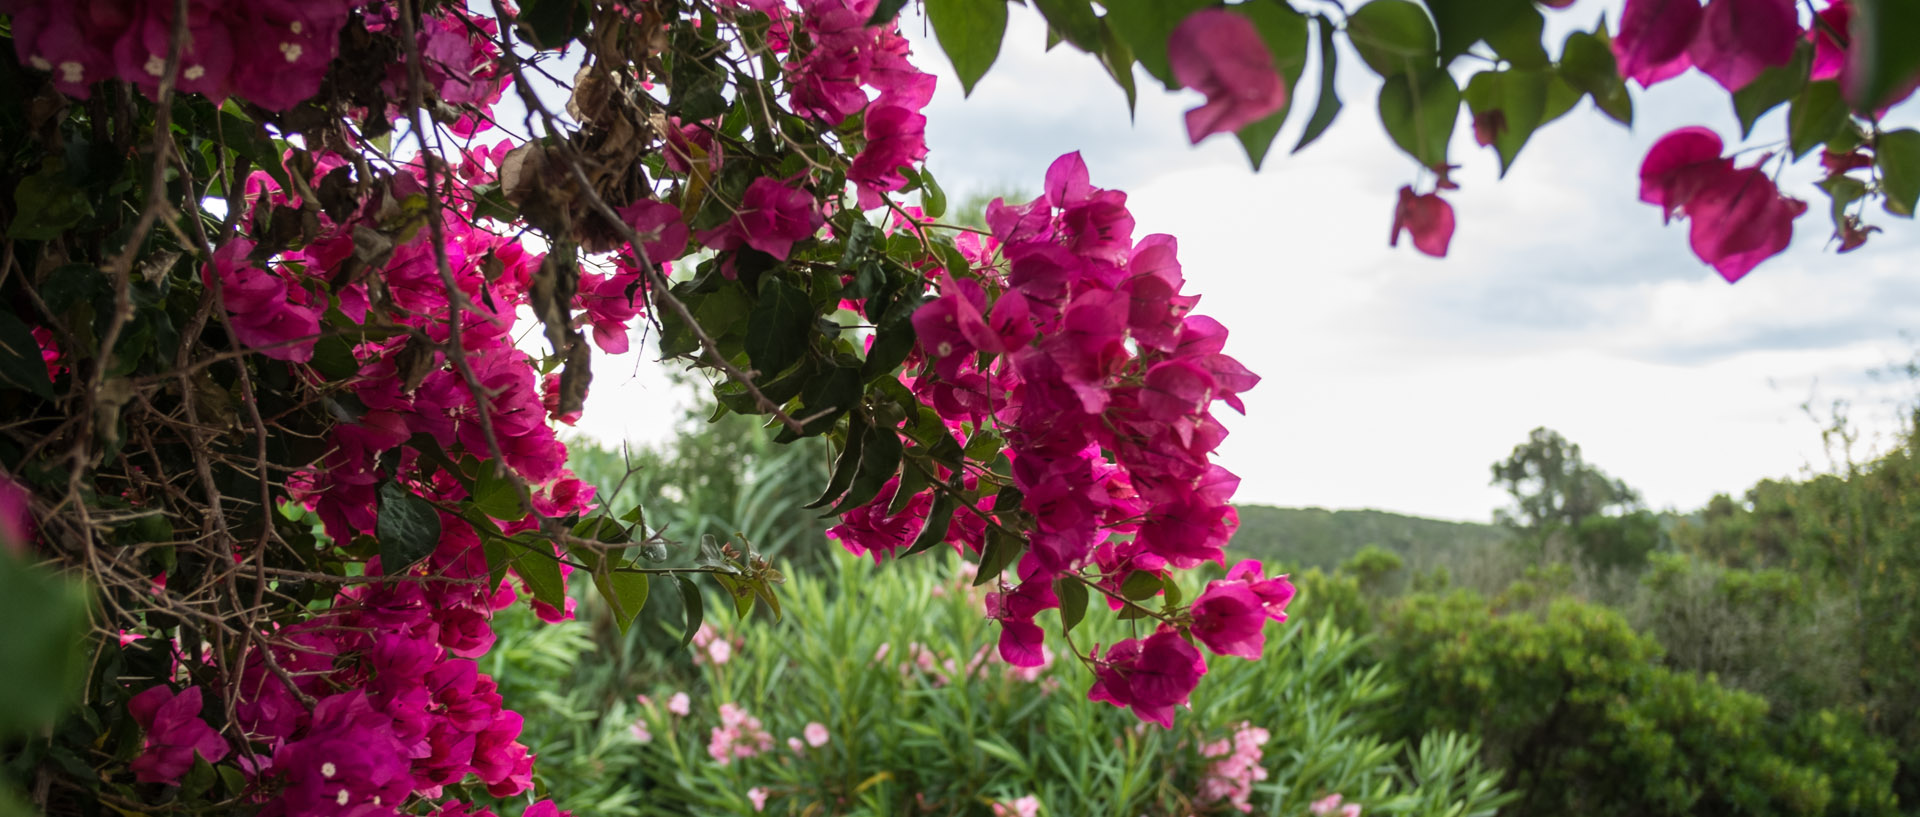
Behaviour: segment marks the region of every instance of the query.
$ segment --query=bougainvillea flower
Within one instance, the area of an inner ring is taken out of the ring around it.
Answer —
[[[1264,626],[1268,620],[1263,602],[1244,581],[1217,581],[1211,582],[1193,604],[1191,611],[1193,618],[1191,633],[1215,653],[1253,659],[1259,658],[1264,646]]]
[[[1791,241],[1793,221],[1807,210],[1806,202],[1782,195],[1771,177],[1756,167],[1732,171],[1696,194],[1684,207],[1691,222],[1690,243],[1696,255],[1713,266],[1730,284],[1737,281],[1764,260],[1785,250]]]
[[[664,202],[641,198],[615,211],[621,219],[640,236],[647,259],[656,265],[667,263],[684,254],[689,233],[678,208]]]
[[[197,757],[213,763],[224,759],[231,749],[227,741],[200,718],[202,699],[200,687],[190,686],[176,693],[163,684],[145,690],[129,701],[129,709],[136,722],[146,731],[144,750],[130,765],[138,781],[146,783],[175,783],[193,767]]]
[[[1678,75],[1690,67],[1689,49],[1701,25],[1702,10],[1698,0],[1627,0],[1620,17],[1619,30],[1610,42],[1621,76],[1647,87]]]
[[[1287,88],[1274,66],[1272,55],[1249,18],[1223,9],[1207,9],[1190,14],[1173,32],[1168,41],[1168,60],[1177,82],[1205,94],[1208,102],[1186,113],[1186,123],[1190,141],[1196,144],[1213,133],[1234,132],[1279,110],[1288,100]]]
[[[863,126],[867,143],[850,165],[846,178],[856,184],[859,194],[859,206],[863,209],[872,209],[883,204],[882,193],[903,189],[907,182],[900,169],[925,159],[928,152],[925,139],[926,116],[897,104],[868,109]]]
[[[1827,8],[1818,13],[1816,22],[1807,32],[1807,36],[1813,40],[1815,49],[1809,79],[1815,81],[1839,78],[1845,71],[1847,61],[1847,49],[1834,35],[1847,36],[1852,16],[1849,0],[1835,0]]]
[[[1697,34],[1688,47],[1688,55],[1693,64],[1729,91],[1742,89],[1767,68],[1788,63],[1803,35],[1793,0],[1711,0],[1702,13]],[[1683,3],[1688,0],[1671,0]]]
[[[1400,189],[1393,222],[1389,246],[1396,246],[1402,231],[1411,233],[1414,245],[1420,252],[1435,257],[1445,257],[1455,226],[1454,214],[1450,205],[1435,193],[1415,195],[1411,186],[1404,186]]]
[[[1200,652],[1172,630],[1162,629],[1144,640],[1126,639],[1112,645],[1096,663],[1096,681],[1088,694],[1089,700],[1107,702],[1119,707],[1130,707],[1138,718],[1171,729],[1175,707],[1186,703],[1189,695],[1207,669]]]
[[[31,507],[31,492],[7,474],[0,473],[0,551],[8,551],[18,555],[25,555],[37,528]]]
[[[787,260],[793,244],[814,234],[825,222],[814,197],[806,191],[789,186],[771,177],[760,177],[748,186],[736,217],[719,227],[699,233],[700,241],[717,250],[735,249],[744,244],[781,260]]]
[[[1262,563],[1257,560],[1243,560],[1235,565],[1226,576],[1227,581],[1244,581],[1261,600],[1266,615],[1274,621],[1283,622],[1287,621],[1286,608],[1297,592],[1286,574],[1270,578],[1265,577]]]
[[[1718,134],[1707,128],[1695,126],[1678,129],[1662,137],[1649,151],[1640,169],[1642,201],[1662,208],[1664,216],[1669,222],[1699,190],[1713,183],[1733,169],[1732,160],[1721,157],[1725,146]]]

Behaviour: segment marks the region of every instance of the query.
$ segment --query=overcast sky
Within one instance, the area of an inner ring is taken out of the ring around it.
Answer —
[[[1477,147],[1463,118],[1452,148],[1460,190],[1448,195],[1459,223],[1447,260],[1386,245],[1396,192],[1418,169],[1389,144],[1375,113],[1376,80],[1354,59],[1341,59],[1343,115],[1321,141],[1295,157],[1286,156],[1315,99],[1313,66],[1300,84],[1296,108],[1263,173],[1253,174],[1237,143],[1224,134],[1190,147],[1180,117],[1200,96],[1160,92],[1141,71],[1138,115],[1130,123],[1123,95],[1093,59],[1065,45],[1043,54],[1044,27],[1035,13],[1016,5],[1000,59],[968,100],[915,19],[907,23],[921,65],[941,74],[939,92],[929,109],[929,165],[956,202],[975,190],[1040,189],[1045,167],[1062,152],[1082,151],[1096,185],[1127,191],[1140,236],[1174,234],[1197,307],[1232,329],[1227,351],[1263,377],[1242,419],[1221,406],[1233,431],[1219,458],[1243,478],[1238,501],[1287,506],[1366,507],[1461,520],[1486,520],[1505,497],[1488,484],[1490,466],[1537,426],[1553,427],[1581,446],[1587,459],[1637,488],[1654,508],[1695,509],[1719,491],[1738,494],[1760,478],[1793,476],[1826,464],[1818,427],[1800,405],[1849,398],[1861,425],[1884,434],[1908,385],[1874,381],[1866,372],[1913,357],[1902,331],[1920,325],[1920,278],[1902,272],[1920,258],[1912,224],[1875,212],[1886,233],[1844,258],[1824,249],[1830,226],[1811,160],[1782,178],[1789,191],[1813,196],[1790,250],[1731,287],[1689,253],[1684,225],[1663,228],[1658,209],[1637,202],[1637,166],[1651,142],[1674,127],[1704,123],[1732,142],[1738,131],[1724,94],[1696,73],[1635,96],[1637,123],[1631,132],[1583,104],[1535,136],[1503,182],[1492,150]],[[599,361],[582,431],[604,440],[657,441],[669,433],[677,399],[656,368],[637,353]],[[1779,112],[1760,122],[1749,148],[1783,138]],[[1603,6],[1583,1],[1571,13],[1587,25]]]

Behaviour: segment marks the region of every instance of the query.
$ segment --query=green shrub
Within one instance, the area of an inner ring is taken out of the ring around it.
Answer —
[[[1214,657],[1206,683],[1171,731],[1140,725],[1130,713],[1084,698],[1092,676],[1067,657],[1031,675],[1004,665],[994,653],[998,627],[982,614],[981,597],[945,559],[923,558],[881,568],[843,556],[825,576],[796,575],[783,590],[783,621],[712,622],[695,676],[612,677],[543,662],[534,634],[508,626],[498,654],[519,665],[502,671],[504,694],[528,714],[527,730],[550,747],[540,766],[557,793],[581,792],[566,808],[608,815],[751,814],[756,788],[772,814],[983,814],[1032,796],[1044,815],[1177,815],[1238,812],[1229,801],[1196,802],[1221,751],[1246,725],[1267,731],[1249,805],[1257,814],[1298,815],[1315,800],[1336,792],[1378,814],[1489,816],[1510,798],[1480,761],[1479,742],[1461,734],[1434,733],[1401,743],[1385,734],[1383,718],[1399,695],[1380,667],[1367,665],[1364,641],[1313,613],[1306,594],[1293,621],[1270,627],[1266,659],[1258,663]],[[723,709],[757,721],[768,750],[720,764],[709,752]],[[1128,636],[1125,622],[1098,629],[1090,621],[1072,634],[1082,648]],[[818,723],[829,736],[823,746],[806,744],[807,725]],[[674,715],[667,707],[677,692],[688,695],[688,716]],[[542,638],[584,638],[590,623],[576,622],[556,628],[575,635]],[[581,700],[621,699],[602,716]],[[1063,641],[1048,645],[1057,657],[1067,655]],[[715,642],[728,660],[714,661]]]

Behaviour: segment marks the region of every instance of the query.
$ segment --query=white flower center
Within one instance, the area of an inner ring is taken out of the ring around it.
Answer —
[[[324,778],[330,779],[336,775],[337,771],[337,767],[331,762],[323,762],[320,768],[320,772]]]
[[[142,69],[147,73],[152,76],[158,77],[163,75],[165,70],[166,64],[165,58],[158,54],[150,55]]]
[[[303,52],[302,46],[296,43],[286,42],[279,45],[280,52],[284,54],[287,62],[292,63],[298,61]]]
[[[36,69],[45,71],[53,69],[52,63],[42,56],[36,56],[29,57],[29,64]]]
[[[297,35],[302,33],[304,27],[302,22],[297,20],[290,23],[288,28],[291,33]]]
[[[344,789],[339,791],[335,799],[337,804],[341,806],[345,806],[348,804],[350,797],[348,790]]]
[[[953,350],[951,343],[943,341],[937,345],[936,350],[937,355],[944,358],[952,354]]]
[[[71,83],[78,83],[84,80],[85,67],[81,62],[68,60],[59,64],[59,68],[62,74],[63,81]]]
[[[202,78],[206,73],[205,67],[198,65],[194,65],[185,69],[183,76],[186,80],[193,81]]]

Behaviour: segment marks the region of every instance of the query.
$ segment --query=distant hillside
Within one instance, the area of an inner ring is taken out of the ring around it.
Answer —
[[[1322,508],[1281,508],[1257,505],[1237,506],[1241,525],[1227,549],[1233,558],[1256,558],[1273,565],[1332,568],[1366,545],[1378,545],[1400,554],[1409,566],[1418,568],[1452,562],[1460,555],[1506,541],[1510,534],[1502,528],[1488,524],[1450,522],[1373,510],[1330,511]]]

